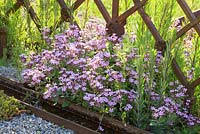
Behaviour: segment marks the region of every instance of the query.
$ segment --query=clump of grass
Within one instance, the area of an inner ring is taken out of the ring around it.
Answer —
[[[5,120],[9,119],[13,116],[18,114],[21,113],[22,110],[26,108],[21,104],[20,103],[18,100],[13,97],[9,97],[2,91],[4,90],[0,90],[0,120]]]

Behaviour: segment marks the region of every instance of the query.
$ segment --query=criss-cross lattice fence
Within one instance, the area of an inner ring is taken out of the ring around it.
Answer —
[[[124,29],[125,24],[126,26],[126,21],[129,16],[133,15],[134,12],[138,11],[144,22],[152,34],[156,42],[155,45],[156,50],[165,51],[166,43],[166,42],[158,31],[148,14],[145,12],[144,7],[148,0],[133,0],[133,6],[121,14],[119,14],[119,7],[120,3],[119,0],[112,0],[112,14],[110,15],[101,0],[94,0],[94,4],[95,3],[106,22],[107,33],[110,34],[115,33],[119,36],[123,35],[125,30]],[[191,21],[180,30],[177,33],[176,39],[178,39],[182,36],[188,31],[192,28],[194,28],[200,37],[200,11],[192,12],[185,0],[176,0],[184,12],[189,21]],[[177,62],[174,58],[172,61],[172,67],[176,76],[183,85],[188,88],[188,89],[187,93],[190,98],[190,99],[194,100],[194,91],[197,86],[200,85],[200,78],[197,79],[191,82],[187,80],[187,79]],[[41,32],[41,25],[40,21],[35,12],[33,8],[30,4],[29,0],[17,0],[17,1],[11,9],[7,11],[6,15],[8,16],[16,11],[22,6],[26,8],[35,24],[40,32]],[[59,20],[59,24],[63,23],[64,21],[72,23],[76,24],[78,26],[77,22],[74,20],[71,22],[70,20],[74,18],[70,13],[70,7],[67,6],[64,0],[57,0],[58,3],[61,8],[61,19]],[[79,8],[79,6],[83,4],[86,0],[76,0],[73,5],[73,9],[71,10],[75,10]],[[179,18],[180,21],[184,20],[183,16],[182,18]]]

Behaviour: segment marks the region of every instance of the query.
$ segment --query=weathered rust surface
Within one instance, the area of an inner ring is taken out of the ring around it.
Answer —
[[[114,130],[116,131],[112,131],[116,134],[126,133],[127,134],[150,134],[152,133],[142,130],[130,125],[126,125],[126,126],[120,121],[110,117],[107,115],[105,115],[102,120],[102,126],[107,127],[105,128]],[[70,102],[68,103],[71,105],[64,109],[72,111],[75,114],[80,115],[91,122],[95,123],[99,123],[99,119],[103,116],[99,114],[99,113],[91,111],[90,109],[87,109],[79,105],[74,104],[68,100],[62,98],[58,100],[58,104],[63,104],[65,102]],[[52,105],[54,104],[52,99],[49,99],[49,103]]]
[[[35,114],[35,115],[40,117],[46,120],[54,123],[61,126],[65,127],[65,128],[73,130],[75,134],[101,134],[95,131],[82,126],[69,120],[68,120],[56,115],[49,112],[40,108],[35,107],[29,104],[22,101],[20,102],[24,105],[25,105],[28,110],[32,110],[30,111]]]
[[[1,89],[3,89],[4,90],[6,94],[15,96],[17,99],[22,100],[27,102],[28,101],[29,103],[36,102],[37,100],[37,94],[39,94],[35,91],[30,89],[23,86],[23,84],[21,84],[12,80],[6,78],[2,76],[0,76],[0,85]]]

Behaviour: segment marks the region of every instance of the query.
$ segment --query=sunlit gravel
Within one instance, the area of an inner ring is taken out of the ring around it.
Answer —
[[[19,116],[17,116],[11,119],[12,120],[4,121],[0,121],[0,134],[74,134],[74,132],[72,130],[66,129],[57,125],[54,124],[42,119],[43,118],[36,117],[35,115],[29,114],[22,114]]]

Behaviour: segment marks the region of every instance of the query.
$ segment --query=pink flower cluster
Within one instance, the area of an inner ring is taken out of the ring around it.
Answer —
[[[162,105],[156,108],[157,107],[152,106],[151,109],[153,113],[153,117],[157,119],[162,117],[166,117],[169,115],[174,113],[181,118],[185,120],[188,125],[192,126],[196,124],[200,124],[200,118],[198,118],[192,115],[189,111],[189,106],[191,101],[188,98],[185,103],[186,91],[188,90],[183,86],[179,84],[177,83],[179,82],[175,82],[171,84],[174,88],[169,91],[170,92],[170,96],[164,96],[163,102]],[[158,102],[158,99],[157,100]]]
[[[115,35],[115,34],[109,37],[105,34],[105,30],[100,25],[96,25],[89,23],[86,27],[86,29],[79,31],[77,27],[73,25],[67,30],[63,33],[56,35],[49,45],[50,49],[44,50],[38,54],[31,54],[29,58],[24,55],[20,55],[22,60],[27,69],[22,73],[24,80],[32,86],[42,86],[47,90],[44,94],[45,99],[56,96],[58,91],[62,91],[63,94],[68,93],[77,96],[82,97],[84,101],[88,102],[90,106],[109,108],[109,112],[113,112],[116,106],[120,104],[125,111],[129,111],[133,108],[132,104],[136,97],[136,91],[130,87],[126,86],[128,84],[133,85],[137,84],[137,72],[132,69],[125,72],[123,72],[121,60],[119,56],[116,55],[116,51],[122,48],[122,40]],[[50,37],[48,37],[49,31],[48,29],[44,29],[43,34],[45,41],[50,41]],[[131,50],[136,52],[132,55],[127,56],[129,59],[137,57],[136,49]],[[125,83],[123,87],[121,83]],[[83,96],[79,96],[80,93]]]
[[[128,91],[123,89],[115,91],[113,91],[110,89],[105,89],[104,91],[99,94],[98,95],[93,93],[94,94],[88,93],[86,94],[83,99],[90,102],[90,106],[104,107],[109,107],[109,112],[113,112],[113,111],[116,107],[116,105],[120,104],[125,97],[129,99],[126,101],[130,102],[128,103],[123,107],[125,111],[128,111],[132,109],[131,103],[133,102],[137,95],[135,91],[134,90]]]

